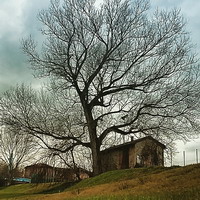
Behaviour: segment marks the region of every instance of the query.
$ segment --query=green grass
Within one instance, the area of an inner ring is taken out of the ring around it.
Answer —
[[[168,168],[162,167],[156,167],[132,169],[110,171],[89,179],[86,179],[72,186],[68,183],[38,184],[27,184],[4,187],[0,188],[0,200],[51,200],[200,200],[200,164],[183,167],[172,167]]]
[[[46,183],[42,184],[26,184],[16,185],[5,187],[1,187],[0,190],[0,199],[8,199],[10,198],[23,196],[39,194],[49,194],[53,193],[62,192],[70,184],[66,183]]]
[[[119,194],[105,195],[104,196],[98,195],[87,197],[75,197],[75,199],[79,200],[101,200],[105,199],[112,200],[171,200],[200,200],[200,186],[198,186],[198,182],[200,185],[200,164],[183,167],[170,167],[166,168],[162,167],[155,167],[134,169],[120,170],[113,171],[105,173],[93,178],[87,179],[67,189],[67,191],[77,191],[78,195],[88,188],[98,188],[98,185],[108,184],[108,187],[112,187],[112,184],[119,183],[116,190]],[[134,184],[130,184],[129,181],[135,181],[141,189],[143,194],[128,194],[135,189]],[[155,184],[157,181],[161,181],[157,185]],[[124,194],[120,196],[120,190]],[[156,191],[157,187],[160,190]],[[187,182],[188,184],[183,185]],[[145,184],[147,187],[145,188]],[[145,189],[149,188],[149,190]]]
[[[139,177],[143,177],[149,174],[155,174],[174,168],[160,167],[148,167],[150,168],[146,168],[128,169],[120,170],[110,171],[102,174],[98,176],[92,178],[86,179],[71,187],[67,190],[71,190],[79,188],[79,189],[87,187],[90,187],[103,184],[116,182],[117,181],[129,180],[138,178]]]
[[[37,193],[41,194],[51,194],[58,193],[62,192],[73,185],[75,184],[73,184],[68,182],[65,182],[61,183],[56,183],[51,187],[45,188],[41,191]]]

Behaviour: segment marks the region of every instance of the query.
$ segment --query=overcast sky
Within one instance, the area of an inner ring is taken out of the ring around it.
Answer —
[[[37,40],[40,36],[39,30],[41,26],[37,19],[37,15],[39,11],[44,8],[48,8],[49,0],[0,0],[0,93],[4,91],[15,84],[24,82],[28,84],[32,83],[35,88],[39,87],[41,81],[33,78],[32,73],[27,62],[26,63],[26,58],[23,54],[20,48],[20,41],[24,38],[28,37],[30,34]],[[196,49],[197,53],[200,52],[200,0],[151,0],[152,9],[156,7],[169,10],[175,7],[181,9],[181,12],[187,22],[187,29],[190,33],[192,42],[196,45]],[[187,151],[187,159],[192,161],[195,160],[195,149],[200,149],[200,143],[197,139],[195,141],[185,144],[179,141],[177,157],[175,161],[177,164],[181,164],[182,156],[182,151],[185,150]]]

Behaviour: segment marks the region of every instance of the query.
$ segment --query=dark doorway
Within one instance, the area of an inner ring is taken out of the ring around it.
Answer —
[[[122,169],[125,169],[129,168],[129,148],[124,148],[122,154]]]

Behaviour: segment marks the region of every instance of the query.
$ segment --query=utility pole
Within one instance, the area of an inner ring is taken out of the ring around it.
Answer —
[[[171,155],[171,167],[173,164],[173,153],[171,149],[170,155],[171,153],[170,157]]]
[[[198,149],[196,149],[196,162],[198,165]]]
[[[170,150],[170,163],[172,167],[174,164],[173,158],[175,155],[176,154],[181,152],[176,151],[176,152],[172,150]]]
[[[184,150],[183,152],[183,159],[184,167],[186,165],[185,152]]]

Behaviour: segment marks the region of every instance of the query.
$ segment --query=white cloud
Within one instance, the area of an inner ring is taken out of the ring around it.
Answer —
[[[24,18],[23,13],[23,9],[25,8],[26,4],[26,0],[5,0],[2,2],[1,0],[0,5],[0,34],[1,38],[5,36],[9,36],[9,39],[12,40],[17,40],[20,35],[21,35],[23,28],[23,22]]]

